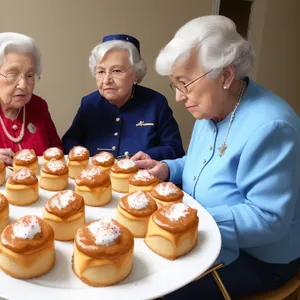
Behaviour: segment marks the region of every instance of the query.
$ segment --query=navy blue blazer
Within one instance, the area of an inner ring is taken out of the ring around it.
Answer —
[[[123,106],[119,109],[110,103],[97,91],[83,97],[80,107],[75,117],[71,126],[62,138],[66,154],[73,146],[80,145],[86,147],[92,156],[101,151],[110,151],[115,157],[122,156],[127,151],[131,155],[141,150],[157,160],[168,159],[175,159],[184,155],[181,138],[177,122],[175,120],[172,112],[165,97],[161,94],[148,88],[140,86],[136,86],[133,97]]]

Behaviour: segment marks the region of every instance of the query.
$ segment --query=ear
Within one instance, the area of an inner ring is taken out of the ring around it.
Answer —
[[[231,65],[224,68],[223,69],[222,75],[223,85],[223,89],[227,90],[228,89],[229,89],[235,77],[235,69],[233,65]]]

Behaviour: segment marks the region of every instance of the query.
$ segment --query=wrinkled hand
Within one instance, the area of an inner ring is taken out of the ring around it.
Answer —
[[[141,151],[138,152],[134,155],[131,157],[131,161],[132,159],[134,162],[139,160],[143,160],[150,159],[152,158],[147,154]]]
[[[8,165],[12,165],[13,161],[12,159],[14,155],[14,154],[11,149],[1,148],[0,151],[0,160],[1,160]]]
[[[142,160],[136,160],[135,162],[137,166],[141,169],[145,169],[151,174],[156,176],[162,181],[166,180],[169,176],[169,168],[167,164],[163,162],[155,161],[157,160],[148,159],[144,159]]]

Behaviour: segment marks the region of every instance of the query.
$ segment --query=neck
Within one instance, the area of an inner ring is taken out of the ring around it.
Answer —
[[[20,109],[16,108],[8,107],[4,107],[6,106],[1,105],[1,107],[5,117],[9,119],[14,120],[17,116],[19,112]]]
[[[133,98],[135,90],[135,86],[133,86],[132,91],[131,89],[129,94],[128,92],[128,95],[124,98],[127,99],[120,102],[119,100],[118,102],[114,104],[118,109],[122,107],[124,105],[130,100]]]

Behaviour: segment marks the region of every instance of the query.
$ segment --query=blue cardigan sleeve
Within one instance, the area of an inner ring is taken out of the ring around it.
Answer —
[[[218,224],[222,238],[222,249],[218,261],[224,261],[228,264],[238,257],[240,248],[254,247],[267,244],[278,241],[285,235],[291,224],[298,190],[299,174],[299,164],[300,146],[299,137],[294,127],[285,121],[277,120],[269,122],[261,127],[251,136],[242,152],[237,170],[236,179],[237,185],[241,193],[241,199],[238,204],[231,206],[225,205],[217,207],[205,207]]]
[[[180,133],[178,125],[175,119],[174,119],[172,111],[168,105],[167,101],[165,97],[164,97],[161,105],[157,107],[157,117],[156,128],[157,142],[158,146],[149,149],[144,152],[150,155],[152,159],[158,160],[167,159],[173,159],[181,157],[185,154],[183,147]]]

